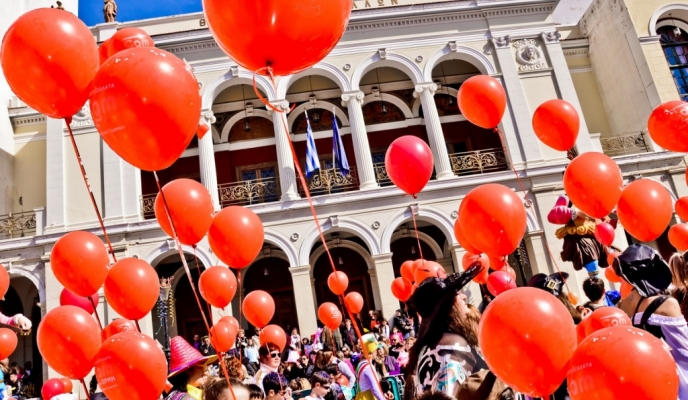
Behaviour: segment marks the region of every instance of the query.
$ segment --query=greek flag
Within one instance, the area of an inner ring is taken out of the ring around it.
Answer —
[[[340,169],[342,175],[348,175],[350,170],[348,161],[346,156],[345,151],[335,116],[335,109],[333,109],[333,156],[334,166]]]
[[[314,172],[320,169],[320,164],[315,143],[314,141],[312,129],[308,117],[307,112],[305,112],[307,123],[307,139],[306,162],[306,177],[311,178]]]

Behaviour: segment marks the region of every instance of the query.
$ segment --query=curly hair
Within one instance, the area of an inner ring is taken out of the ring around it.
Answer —
[[[243,367],[241,361],[235,357],[231,356],[224,359],[225,367],[226,367],[227,373],[231,379],[236,379],[242,381],[244,377]],[[219,374],[224,377],[224,369],[220,368]]]

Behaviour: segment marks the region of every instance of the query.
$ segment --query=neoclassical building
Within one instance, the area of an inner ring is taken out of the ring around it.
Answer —
[[[350,289],[362,293],[366,307],[390,317],[400,304],[388,290],[403,261],[421,257],[437,261],[449,272],[459,271],[464,252],[452,233],[461,199],[472,189],[487,182],[509,186],[527,200],[528,227],[520,247],[509,259],[520,285],[538,272],[570,271],[570,288],[578,292],[587,274],[560,260],[561,245],[545,217],[563,191],[562,174],[568,162],[567,154],[541,145],[531,127],[531,116],[540,103],[557,97],[572,103],[582,117],[576,152],[601,151],[615,158],[627,182],[643,177],[660,181],[674,198],[687,195],[684,155],[662,150],[647,136],[646,119],[656,104],[688,95],[687,80],[688,3],[674,4],[657,0],[576,1],[528,0],[472,0],[468,1],[408,0],[354,0],[353,15],[342,40],[325,60],[297,75],[280,77],[274,87],[268,79],[257,76],[257,88],[270,103],[287,111],[287,128],[303,166],[306,154],[306,112],[310,119],[322,168],[308,183],[322,227],[338,268],[349,275]],[[277,305],[273,322],[309,334],[315,331],[317,305],[334,299],[325,282],[331,270],[295,171],[280,114],[270,111],[254,94],[252,75],[222,53],[208,30],[202,12],[133,22],[101,24],[91,27],[95,40],[102,43],[122,27],[135,26],[146,30],[160,47],[188,61],[198,79],[203,101],[202,116],[213,128],[202,140],[194,139],[180,160],[159,174],[164,183],[179,178],[197,179],[207,188],[217,209],[235,204],[249,207],[258,214],[265,226],[265,246],[252,265],[241,271],[241,294],[260,288],[271,293]],[[23,311],[38,323],[46,311],[58,306],[61,287],[51,272],[49,254],[58,237],[71,230],[100,231],[62,120],[49,119],[24,105],[3,86],[9,107],[0,107],[0,139],[4,201],[0,203],[0,260],[12,274],[12,289],[0,308],[7,313]],[[169,322],[172,335],[191,336],[204,330],[174,242],[161,231],[152,213],[157,190],[152,174],[129,166],[103,143],[85,106],[71,124],[118,258],[137,257],[152,263],[161,278],[173,277],[174,308]],[[389,182],[383,158],[389,143],[404,134],[426,139],[434,154],[435,170],[431,181],[416,200],[406,196]],[[465,80],[480,73],[499,79],[508,93],[508,106],[498,134],[472,125],[462,116],[456,104],[457,91]],[[338,123],[352,171],[346,175],[333,166],[331,138],[333,118]],[[219,264],[205,240],[195,248],[182,248],[197,280],[197,269]],[[13,359],[40,361],[33,336],[23,339]],[[141,323],[143,331],[162,340],[160,320],[156,309]],[[98,312],[105,323],[118,317],[102,296]],[[651,244],[666,255],[673,251],[665,234]],[[623,249],[633,239],[619,226],[615,245]],[[213,310],[213,318],[238,312],[238,299],[225,310]],[[473,284],[468,290],[472,302],[481,302],[481,288]],[[419,224],[420,249],[411,222],[414,214]],[[526,189],[521,190],[514,169]]]

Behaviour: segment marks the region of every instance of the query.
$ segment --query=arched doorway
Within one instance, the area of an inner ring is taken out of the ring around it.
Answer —
[[[26,362],[31,362],[32,366],[32,374],[33,382],[40,391],[43,375],[43,360],[38,349],[36,339],[36,333],[42,317],[41,310],[38,304],[40,300],[38,290],[32,281],[23,276],[16,276],[11,278],[10,282],[10,286],[5,296],[4,301],[0,301],[0,312],[10,317],[20,313],[32,321],[33,328],[30,334],[25,336],[19,334],[17,347],[9,358],[11,363],[16,362],[21,367],[25,367]]]
[[[392,254],[392,260],[395,277],[401,277],[400,270],[402,264],[406,261],[420,259],[422,253],[422,257],[427,260],[434,261],[438,261],[438,254],[444,246],[446,240],[441,229],[430,223],[421,220],[417,222],[418,231],[420,236],[420,251],[418,248],[418,241],[412,222],[407,222],[402,224],[397,228],[392,236],[391,248]]]
[[[244,296],[255,290],[262,290],[267,292],[273,297],[275,304],[275,312],[270,324],[276,324],[283,328],[289,334],[290,328],[298,327],[298,323],[295,300],[295,295],[298,295],[294,289],[288,261],[278,257],[271,256],[256,260],[244,273],[243,282]],[[309,290],[309,288],[299,288],[299,290]]]

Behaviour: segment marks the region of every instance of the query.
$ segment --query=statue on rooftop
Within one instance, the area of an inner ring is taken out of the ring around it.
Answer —
[[[65,10],[63,6],[61,1],[56,1],[57,6],[56,7],[52,5],[51,4],[51,8],[56,8],[60,10]]]
[[[117,6],[115,0],[104,0],[104,9],[103,7],[104,14],[104,18],[106,23],[115,22],[115,18],[117,14]]]

